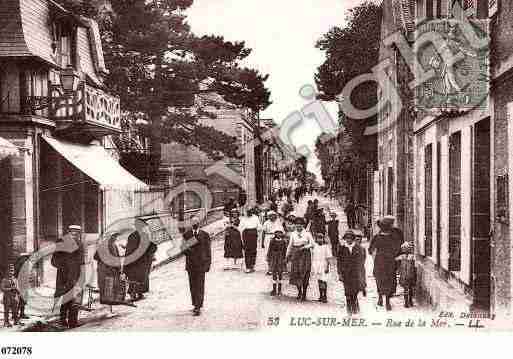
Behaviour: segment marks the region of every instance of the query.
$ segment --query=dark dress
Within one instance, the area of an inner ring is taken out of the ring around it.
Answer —
[[[381,295],[391,296],[395,294],[397,285],[396,271],[397,265],[395,258],[400,254],[403,241],[402,234],[399,230],[394,229],[387,233],[381,232],[374,236],[369,247],[369,254],[376,250],[376,255],[374,259],[374,265],[373,274],[376,280],[378,292]]]
[[[117,304],[125,301],[126,287],[120,280],[121,270],[121,260],[119,252],[113,241],[110,239],[101,243],[100,244],[93,258],[97,261],[97,269],[98,285],[100,292],[100,304]]]
[[[269,270],[272,272],[282,272],[285,270],[286,262],[287,241],[285,239],[279,240],[272,238],[270,242],[267,256],[267,260],[269,264]]]
[[[341,246],[337,253],[337,267],[339,276],[342,278],[344,287],[344,292],[346,296],[355,296],[361,289],[361,268],[364,261],[364,250],[357,244],[355,244],[352,251],[346,246]]]
[[[226,229],[225,233],[224,252],[224,258],[234,258],[236,259],[243,258],[243,249],[241,235],[240,231],[235,227],[231,226]]]
[[[125,257],[127,257],[127,262],[124,267],[124,272],[130,282],[129,287],[129,293],[135,293],[142,294],[149,291],[149,277],[151,270],[151,266],[157,247],[146,235],[141,236],[138,231],[133,231],[128,238]]]
[[[331,220],[327,222],[327,227],[328,237],[332,247],[332,251],[336,249],[339,242],[339,220]]]
[[[321,233],[326,234],[326,220],[323,212],[319,210],[316,210],[313,215],[311,227],[311,231],[314,233]]]

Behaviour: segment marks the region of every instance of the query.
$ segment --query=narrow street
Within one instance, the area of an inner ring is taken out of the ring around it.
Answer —
[[[286,276],[283,296],[279,297],[270,297],[271,283],[270,277],[265,275],[264,250],[260,249],[255,273],[247,274],[239,270],[223,271],[223,243],[221,238],[213,244],[213,262],[211,271],[207,274],[205,307],[200,317],[192,317],[188,281],[183,258],[167,265],[154,272],[151,277],[151,291],[144,300],[137,303],[137,308],[114,307],[113,313],[102,311],[85,314],[81,321],[84,325],[74,330],[79,331],[113,331],[210,330],[246,330],[266,328],[269,318],[280,318],[279,328],[285,328],[290,325],[291,317],[335,317],[342,318],[346,316],[343,286],[338,280],[335,266],[332,267],[328,289],[328,304],[322,304],[316,301],[318,294],[317,283],[312,280],[308,292],[307,302],[301,303],[297,301],[295,287],[289,285]],[[369,256],[366,264],[367,272],[368,295],[366,299],[360,295],[361,314],[358,318],[372,317],[372,321],[405,315],[415,318],[415,314],[420,314],[418,308],[406,309],[402,307],[402,299],[399,295],[392,300],[394,311],[390,313],[375,305],[377,297],[375,283],[372,277],[372,261]],[[344,220],[343,212],[327,199],[320,197],[320,206],[328,206],[339,214],[339,219]],[[296,207],[295,213],[303,214],[309,197],[305,197]]]

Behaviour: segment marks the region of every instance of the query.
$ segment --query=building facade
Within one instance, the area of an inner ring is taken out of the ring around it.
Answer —
[[[511,182],[509,178],[509,115],[511,92],[508,82],[511,65],[509,61],[511,37],[505,26],[511,19],[511,6],[508,2],[474,1],[419,0],[415,1],[383,1],[383,32],[399,31],[416,52],[418,62],[412,66],[418,70],[434,69],[434,77],[415,87],[413,92],[408,91],[410,81],[420,79],[400,76],[411,72],[397,46],[381,46],[394,65],[394,72],[388,74],[400,96],[401,113],[394,113],[393,105],[381,113],[378,146],[380,169],[376,181],[379,186],[380,214],[394,214],[407,237],[414,240],[417,255],[418,275],[418,297],[427,303],[448,310],[481,311],[497,314],[509,312],[511,307],[511,255],[509,217],[509,197]],[[438,33],[454,53],[464,54],[461,63],[452,67],[441,68],[443,52],[434,42],[424,40],[427,33]],[[469,40],[469,34],[464,32],[465,24],[469,24],[475,37]],[[491,72],[488,65],[490,52],[493,57]],[[387,123],[387,118],[392,118],[394,123]],[[500,62],[495,58],[499,53],[501,57]]]
[[[53,242],[64,234],[69,224],[82,225],[85,237],[94,241],[117,218],[129,215],[133,190],[147,187],[122,168],[117,161],[116,150],[111,141],[111,136],[120,132],[120,100],[109,94],[102,81],[107,72],[104,62],[98,27],[94,21],[75,15],[51,0],[15,0],[6,2],[0,8],[0,120],[0,135],[21,149],[19,155],[6,157],[1,161],[3,186],[0,190],[2,219],[0,230],[4,235],[0,264],[2,270],[21,253],[33,253]],[[45,272],[40,265],[40,275]]]

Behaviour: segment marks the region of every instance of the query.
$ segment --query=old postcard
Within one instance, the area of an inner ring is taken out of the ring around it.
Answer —
[[[0,0],[0,274],[3,309],[0,356],[38,356],[32,344],[8,344],[33,332],[94,333],[236,331],[281,334],[320,330],[344,333],[491,332],[512,330],[513,280],[512,248],[513,224],[513,135],[512,34],[513,14],[509,0],[329,0],[325,1],[211,0]]]

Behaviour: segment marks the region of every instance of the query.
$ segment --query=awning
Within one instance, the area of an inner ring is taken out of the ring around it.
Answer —
[[[43,139],[55,150],[76,167],[99,184],[101,189],[134,190],[142,190],[149,189],[147,185],[135,177],[121,166],[101,145],[84,145],[67,142],[43,136]]]
[[[15,156],[19,155],[19,148],[7,140],[1,137],[0,138],[0,159],[11,155],[15,155]]]

